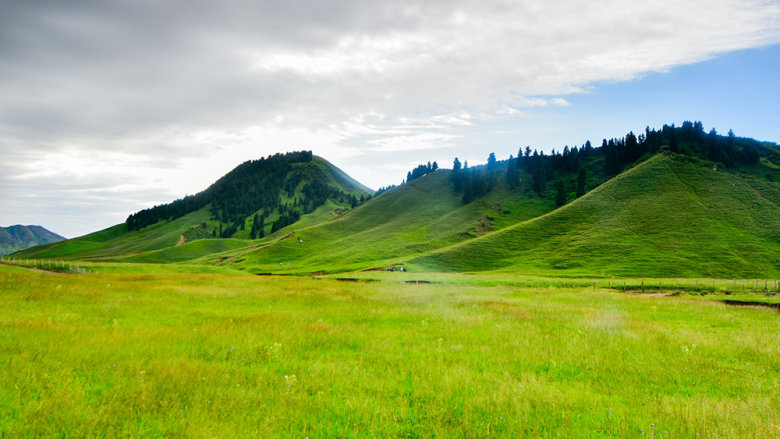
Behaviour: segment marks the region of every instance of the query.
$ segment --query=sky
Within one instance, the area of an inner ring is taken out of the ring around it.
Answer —
[[[491,151],[503,160],[527,145],[547,152],[642,130],[687,120],[702,120],[705,128],[780,143],[780,0],[613,0],[503,1],[311,0],[261,1],[58,0],[24,1],[0,0],[0,226],[37,223],[70,239],[122,222],[133,212],[201,191],[240,163],[278,152],[310,149],[371,188],[401,183],[407,171],[430,160],[449,168],[455,156],[472,164],[484,163]]]

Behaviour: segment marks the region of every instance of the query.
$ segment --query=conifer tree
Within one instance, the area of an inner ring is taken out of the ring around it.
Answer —
[[[576,197],[578,198],[584,195],[586,190],[586,186],[587,172],[585,168],[581,168],[578,174],[577,183]]]
[[[461,164],[458,158],[456,156],[453,162],[453,172],[456,172],[460,170],[461,168]]]
[[[561,206],[565,204],[566,202],[566,196],[564,184],[563,180],[558,180],[556,187],[557,192],[556,195],[556,204],[557,206]]]

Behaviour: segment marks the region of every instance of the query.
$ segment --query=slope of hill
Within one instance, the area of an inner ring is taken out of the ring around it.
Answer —
[[[371,191],[322,158],[300,153],[292,153],[244,163],[199,194],[139,212],[130,216],[127,223],[117,225],[101,231],[63,242],[30,248],[19,255],[32,258],[58,258],[144,260],[140,253],[157,252],[149,258],[156,262],[178,262],[192,259],[211,253],[253,245],[250,236],[278,235],[280,229],[299,221],[306,223],[330,214],[333,210],[347,211],[370,196]],[[266,166],[255,166],[255,162],[264,162]],[[150,225],[141,225],[154,220]]]
[[[276,238],[252,247],[205,257],[199,262],[226,264],[256,272],[280,272],[291,273],[328,272],[385,268],[408,256],[430,251],[480,236],[507,225],[539,216],[554,209],[555,205],[551,199],[528,195],[525,191],[512,191],[504,184],[499,182],[493,191],[473,203],[463,204],[461,195],[453,190],[452,171],[441,169],[408,183],[384,192],[368,202],[343,215],[309,225],[296,224],[286,229]]]
[[[593,275],[603,273],[626,276],[692,277],[699,276],[726,277],[754,277],[780,274],[780,211],[778,195],[780,183],[752,179],[721,171],[678,155],[659,155],[627,171],[577,200],[550,213],[479,238],[411,259],[411,265],[419,269],[441,271],[471,271],[494,270],[525,272]]]
[[[485,166],[461,167],[456,158],[452,171],[423,165],[415,169],[412,180],[371,198],[365,188],[325,161],[306,152],[272,156],[242,164],[200,194],[133,214],[125,224],[66,242],[41,246],[22,252],[27,257],[49,257],[138,262],[202,264],[224,266],[259,273],[310,273],[381,269],[400,264],[414,270],[447,271],[500,271],[532,274],[578,275],[763,277],[780,274],[780,148],[771,143],[704,132],[701,122],[686,122],[680,127],[664,125],[663,129],[603,141],[599,149],[589,143],[549,155],[525,148],[518,157],[499,162],[491,153]]]
[[[61,241],[67,239],[40,226],[34,225],[15,225],[7,227],[0,227],[0,255],[5,255],[37,245]]]

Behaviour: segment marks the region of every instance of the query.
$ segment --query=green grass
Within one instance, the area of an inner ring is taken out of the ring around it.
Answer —
[[[210,268],[193,266],[185,273],[153,273],[186,265],[93,264],[89,266],[135,271],[75,275],[34,272],[22,268],[0,267],[0,437],[152,436],[169,437],[618,437],[777,437],[780,433],[780,341],[778,312],[726,306],[714,300],[721,295],[662,297],[629,295],[602,288],[541,288],[509,285],[509,274],[425,276],[440,283],[428,285],[404,284],[411,273],[372,273],[384,282],[340,282],[329,279],[197,273]],[[722,289],[731,281],[717,281]]]
[[[151,263],[167,263],[189,261],[196,259],[205,255],[211,255],[239,248],[246,248],[252,244],[246,240],[232,239],[200,239],[195,241],[189,242],[176,246],[153,251],[146,252],[131,256],[115,258],[116,261]]]

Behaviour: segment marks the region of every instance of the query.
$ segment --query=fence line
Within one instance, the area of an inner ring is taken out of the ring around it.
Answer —
[[[24,259],[1,256],[0,258],[0,262],[5,264],[28,268],[33,268],[50,271],[61,272],[68,272],[78,274],[93,274],[95,270],[91,270],[77,264],[68,263],[66,264],[64,260],[50,260]],[[58,268],[62,268],[62,270],[54,270],[51,268]],[[65,269],[67,264],[67,270]]]

